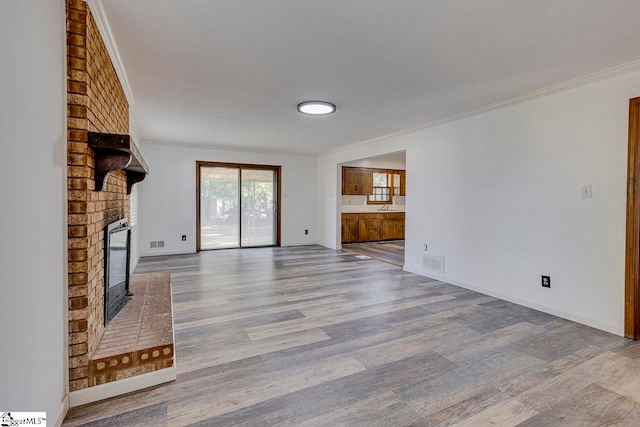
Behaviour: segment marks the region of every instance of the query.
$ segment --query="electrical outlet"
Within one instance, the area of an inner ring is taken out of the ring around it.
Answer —
[[[541,275],[541,283],[542,287],[548,288],[552,287],[551,286],[550,276]]]
[[[307,229],[305,229],[305,235],[308,235],[309,234],[309,230]]]
[[[187,236],[186,235],[182,235],[182,241],[186,241],[187,240]]]

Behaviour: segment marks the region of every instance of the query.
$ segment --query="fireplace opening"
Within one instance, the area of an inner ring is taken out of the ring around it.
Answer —
[[[105,327],[117,314],[124,306],[132,295],[129,291],[130,248],[131,240],[131,228],[127,224],[126,219],[122,219],[108,225],[105,230],[105,296],[104,300],[105,312]]]

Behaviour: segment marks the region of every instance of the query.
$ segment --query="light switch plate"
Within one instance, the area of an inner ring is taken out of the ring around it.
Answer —
[[[584,185],[582,186],[581,187],[581,198],[592,198],[592,185]]]

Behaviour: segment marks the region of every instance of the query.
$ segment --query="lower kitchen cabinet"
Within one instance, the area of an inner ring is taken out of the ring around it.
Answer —
[[[381,239],[380,226],[381,219],[368,218],[366,219],[361,219],[359,222],[359,241],[363,242],[368,241],[376,241]]]
[[[355,220],[351,219],[345,219],[343,214],[342,225],[342,242],[344,243],[359,242],[359,222],[356,218]]]
[[[381,236],[383,240],[398,239],[404,239],[404,220],[400,219],[383,219],[382,222],[382,236]]]
[[[377,212],[375,213],[342,213],[342,243],[364,242],[386,240],[404,239],[404,212]]]

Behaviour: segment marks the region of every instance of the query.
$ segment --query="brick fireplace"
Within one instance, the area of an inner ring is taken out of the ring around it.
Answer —
[[[129,131],[129,105],[96,23],[86,3],[81,0],[66,0],[67,21],[68,109],[68,228],[69,390],[74,392],[108,381],[125,378],[140,373],[141,369],[122,372],[106,379],[104,375],[98,379],[90,368],[92,356],[96,353],[104,330],[104,304],[105,282],[104,259],[104,230],[108,224],[121,219],[129,219],[129,198],[127,194],[127,174],[121,170],[110,173],[102,191],[96,191],[96,154],[87,142],[89,133],[98,133],[127,135]],[[172,364],[165,360],[156,369]],[[146,368],[146,372],[155,368]]]

